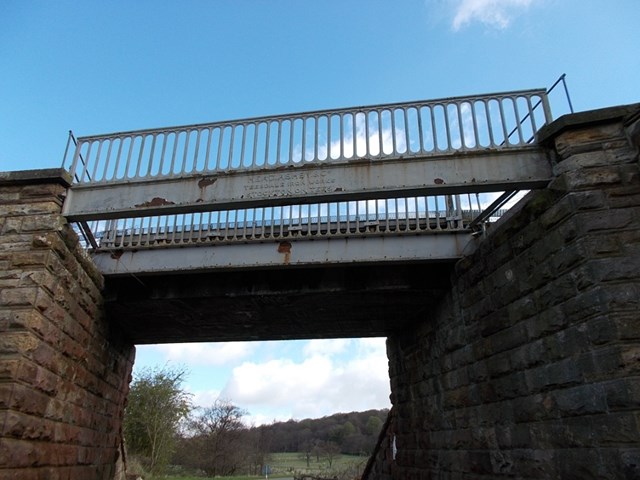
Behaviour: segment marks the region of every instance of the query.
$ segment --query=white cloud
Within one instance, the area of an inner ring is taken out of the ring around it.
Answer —
[[[378,338],[365,338],[359,339],[358,343],[358,347],[362,355],[363,354],[371,354],[380,357],[384,357],[386,361],[386,338],[376,337]]]
[[[455,31],[473,22],[477,21],[486,25],[500,29],[506,28],[510,23],[513,17],[525,10],[533,3],[533,0],[458,0],[455,10],[452,26]]]
[[[251,355],[255,348],[255,344],[248,342],[229,342],[225,343],[192,343],[156,345],[155,348],[165,356],[167,361],[187,363],[195,365],[223,365],[239,361]]]
[[[309,342],[303,351],[307,357],[298,362],[288,359],[273,359],[263,363],[247,362],[233,369],[232,376],[222,392],[223,397],[251,411],[276,412],[272,415],[261,413],[250,418],[257,423],[276,419],[301,418],[316,418],[335,413],[389,407],[389,389],[388,364],[383,339],[361,339],[340,341],[333,340]],[[343,352],[347,347],[353,354],[345,361],[334,355]]]
[[[303,353],[308,356],[321,355],[325,355],[329,356],[335,354],[343,352],[351,343],[351,339],[335,339],[325,340],[315,339],[307,342],[303,349]]]
[[[221,392],[218,390],[191,391],[191,386],[187,384],[186,389],[187,391],[192,394],[192,401],[193,405],[200,407],[207,407],[211,406],[220,398]]]

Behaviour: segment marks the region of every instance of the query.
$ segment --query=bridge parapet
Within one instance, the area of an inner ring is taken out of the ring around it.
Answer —
[[[511,92],[319,111],[165,128],[153,129],[80,137],[69,169],[78,184],[97,184],[181,177],[185,175],[278,169],[282,167],[345,162],[357,159],[394,159],[513,148],[531,144],[536,131],[552,119],[545,89],[536,89]]]
[[[535,142],[535,132],[552,119],[545,89],[512,92],[322,111],[84,137],[79,138],[69,170],[75,181],[68,195],[63,214],[79,224],[88,244],[94,251],[307,239],[410,235],[461,231],[491,215],[518,190],[544,187],[552,175],[544,151]]]

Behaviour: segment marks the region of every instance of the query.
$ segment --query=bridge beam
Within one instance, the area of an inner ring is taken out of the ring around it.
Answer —
[[[342,264],[360,264],[435,261],[455,261],[470,252],[472,237],[468,231],[413,235],[303,240],[274,241],[266,243],[227,244],[178,248],[162,248],[106,252],[102,251],[92,254],[93,261],[104,276],[124,276],[132,274],[182,273],[212,270],[285,267]]]
[[[438,156],[401,158],[390,160],[357,159],[341,163],[311,164],[262,170],[221,172],[211,175],[204,173],[165,178],[152,178],[136,181],[111,182],[103,184],[77,184],[69,191],[63,214],[71,221],[150,216],[167,214],[282,205],[399,197],[543,188],[551,177],[551,167],[544,150],[537,147],[512,148],[481,152],[459,152]]]

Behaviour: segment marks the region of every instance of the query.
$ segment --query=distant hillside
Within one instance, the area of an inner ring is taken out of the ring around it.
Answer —
[[[383,424],[388,414],[388,409],[382,410],[370,410],[362,412],[338,413],[318,419],[307,419],[295,421],[280,422],[253,428],[260,431],[262,438],[266,440],[268,450],[272,452],[300,452],[311,453],[314,449],[317,451],[329,444],[337,446],[342,454],[368,454],[372,452]]]

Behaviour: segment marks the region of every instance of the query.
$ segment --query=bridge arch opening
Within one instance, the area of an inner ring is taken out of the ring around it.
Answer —
[[[187,373],[183,387],[192,395],[193,404],[200,407],[209,407],[218,399],[225,399],[247,411],[246,425],[258,425],[281,421],[322,418],[333,414],[386,409],[390,408],[390,388],[385,337],[300,340],[237,342],[210,342],[137,345],[133,373],[134,377],[145,370],[167,366],[184,368]]]

